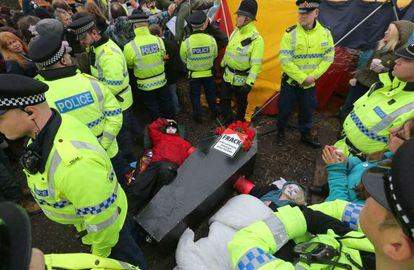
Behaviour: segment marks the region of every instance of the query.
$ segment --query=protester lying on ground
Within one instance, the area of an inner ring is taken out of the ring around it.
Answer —
[[[401,20],[399,21],[395,21],[391,23],[386,31],[385,31],[383,39],[379,41],[379,44],[371,58],[367,61],[366,65],[356,72],[355,77],[350,80],[350,88],[346,99],[339,113],[342,120],[344,120],[351,111],[353,107],[353,103],[368,91],[371,86],[379,80],[378,74],[384,72],[392,71],[395,64],[394,62],[397,57],[394,53],[394,51],[405,45],[414,30],[414,23],[406,20]]]
[[[173,120],[159,118],[148,126],[148,133],[153,145],[152,149],[153,155],[150,163],[146,169],[140,173],[138,169],[134,176],[135,180],[132,182],[127,190],[128,203],[129,212],[136,213],[145,206],[148,202],[159,190],[163,186],[172,182],[176,176],[178,167],[184,162],[194,149],[191,144],[180,136],[177,123]]]
[[[233,187],[242,194],[248,194],[253,196],[259,199],[273,210],[275,210],[279,207],[284,206],[289,204],[294,205],[306,205],[306,195],[305,188],[301,185],[295,182],[282,179],[275,181],[269,185],[261,186],[256,185],[251,182],[247,179],[242,176],[241,175],[235,183]]]
[[[392,129],[389,137],[387,146],[389,150],[386,152],[382,151],[368,155],[366,155],[366,159],[356,156],[348,158],[341,152],[333,146],[326,146],[323,151],[322,157],[326,164],[326,168],[328,175],[328,183],[319,187],[310,187],[310,191],[316,195],[327,196],[326,200],[329,201],[340,199],[360,204],[364,204],[366,199],[364,189],[361,183],[361,179],[364,172],[374,167],[381,166],[386,166],[389,160],[402,144],[407,140],[414,136],[414,119],[410,119],[404,123],[402,127]]]

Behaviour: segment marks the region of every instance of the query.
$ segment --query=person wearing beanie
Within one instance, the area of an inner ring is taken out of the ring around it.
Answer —
[[[130,23],[134,25],[135,38],[125,45],[123,53],[125,57],[128,69],[134,69],[134,74],[137,79],[137,87],[142,96],[145,107],[149,112],[153,121],[159,117],[170,119],[174,118],[174,111],[170,93],[167,83],[164,64],[164,60],[166,56],[166,51],[164,43],[161,38],[151,34],[148,27],[148,15],[139,10],[135,10],[129,18]]]
[[[190,96],[193,112],[193,120],[198,123],[202,123],[202,109],[200,103],[201,88],[204,88],[205,93],[212,119],[216,118],[218,114],[217,112],[216,97],[215,93],[216,89],[215,80],[213,74],[214,62],[218,55],[217,43],[213,37],[205,33],[208,23],[208,19],[206,15],[203,11],[194,11],[190,17],[190,23],[193,30],[192,34],[183,42],[181,43],[180,52],[180,56],[188,71],[188,75],[190,87]]]
[[[262,61],[264,50],[264,41],[254,26],[258,9],[257,1],[253,0],[242,0],[236,13],[236,24],[237,28],[232,33],[221,64],[223,71],[223,81],[220,100],[222,115],[226,125],[236,120],[245,121],[245,117],[247,106],[247,101],[248,95],[262,69]],[[231,105],[231,100],[234,95],[236,99],[237,111],[236,117],[234,117]]]
[[[277,125],[277,132],[276,141],[279,146],[285,146],[285,129],[288,123],[290,115],[294,109],[297,102],[299,103],[299,128],[302,142],[315,148],[319,148],[321,145],[317,138],[311,136],[312,121],[312,117],[317,104],[315,83],[328,69],[333,62],[334,58],[334,45],[332,36],[330,30],[319,23],[317,19],[319,12],[319,6],[320,0],[297,0],[296,5],[298,6],[299,22],[295,25],[288,28],[284,34],[280,43],[279,60],[283,71],[282,76],[280,93],[278,105],[279,111]]]

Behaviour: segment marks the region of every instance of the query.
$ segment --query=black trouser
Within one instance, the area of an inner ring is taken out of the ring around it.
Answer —
[[[141,210],[163,186],[168,184],[172,182],[176,175],[178,166],[173,163],[165,161],[151,162],[144,172],[140,173],[135,172],[135,179],[129,187],[126,192],[128,200],[129,212],[135,214]]]
[[[9,168],[11,168],[9,163],[8,158],[2,149],[0,149],[0,200],[7,200],[12,201],[18,203],[20,200],[22,195],[20,186],[19,182],[13,175]]]
[[[229,124],[235,120],[243,121],[246,113],[247,104],[247,100],[248,94],[243,94],[240,90],[242,86],[234,86],[226,82],[223,82],[222,85],[220,103],[222,112],[225,122],[225,124]],[[234,118],[231,106],[231,100],[233,95],[235,96],[237,109],[236,119]]]

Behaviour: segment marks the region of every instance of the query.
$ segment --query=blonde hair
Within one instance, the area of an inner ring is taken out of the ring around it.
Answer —
[[[16,53],[9,50],[8,48],[8,44],[13,41],[17,41],[21,43],[23,48],[24,53],[28,53],[28,48],[27,44],[18,37],[12,33],[10,32],[1,32],[0,35],[0,51],[5,61],[6,60],[13,60],[17,62],[18,62],[21,67],[25,67],[27,65],[27,61],[20,53]]]
[[[395,31],[393,31],[391,37],[389,41],[387,42],[383,39],[379,41],[378,47],[377,50],[382,50],[386,52],[393,52],[398,44],[399,42],[399,31],[397,27],[394,23],[390,23],[390,27],[394,27]]]

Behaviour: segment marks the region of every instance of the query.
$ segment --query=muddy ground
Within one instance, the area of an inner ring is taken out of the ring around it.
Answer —
[[[268,184],[280,177],[290,180],[295,180],[306,186],[323,181],[323,165],[320,160],[321,150],[311,148],[300,143],[300,135],[296,126],[296,114],[292,119],[292,127],[287,130],[287,145],[283,147],[278,147],[275,142],[275,133],[267,133],[276,123],[276,117],[265,116],[261,115],[255,119],[254,124],[258,131],[258,152],[254,172],[250,178],[254,183]],[[33,239],[33,246],[41,249],[46,253],[88,252],[88,247],[82,245],[75,239],[74,232],[70,227],[57,224],[47,220],[43,214],[31,215]],[[197,145],[199,141],[207,136],[218,125],[216,121],[209,119],[207,115],[202,125],[194,123],[191,118],[191,114],[188,108],[188,100],[183,100],[184,107],[177,117],[179,123],[186,126],[188,139],[193,145]],[[323,143],[334,143],[335,135],[339,127],[338,121],[332,113],[322,112],[316,112],[314,132],[317,133]],[[161,254],[154,245],[142,243],[142,248],[147,260],[150,269],[164,270],[171,269],[175,266],[174,254],[166,255]],[[205,222],[198,229],[196,235],[203,236],[207,231],[207,226]],[[137,153],[142,151],[138,146]]]

